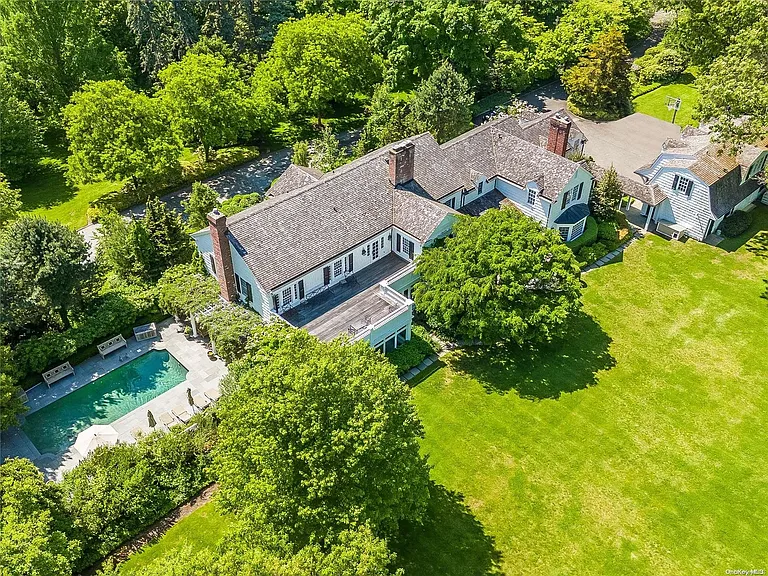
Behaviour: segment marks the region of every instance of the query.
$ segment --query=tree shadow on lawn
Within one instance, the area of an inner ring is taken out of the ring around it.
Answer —
[[[768,257],[768,207],[758,205],[751,213],[753,217],[752,223],[748,229],[740,235],[732,238],[725,238],[716,246],[728,252],[734,252],[746,244],[746,249],[757,256]]]
[[[68,182],[65,175],[66,167],[60,160],[53,158],[45,158],[40,163],[38,172],[20,181],[16,187],[21,190],[21,197],[23,204],[23,210],[28,211],[43,207],[48,208],[65,202],[75,197],[76,193],[76,188]]]
[[[502,574],[499,568],[501,553],[496,549],[493,537],[485,533],[484,527],[475,517],[465,503],[462,495],[447,489],[443,486],[430,483],[430,498],[424,522],[420,525],[407,524],[403,526],[398,537],[391,545],[397,554],[397,565],[405,570],[406,576],[488,576]]]
[[[556,399],[562,394],[584,389],[597,383],[597,371],[609,369],[615,365],[615,359],[608,353],[611,339],[591,316],[581,311],[573,317],[563,338],[535,349],[512,346],[495,346],[464,349],[451,359],[452,367],[479,381],[489,393],[506,393],[513,389],[523,398],[531,400]]]

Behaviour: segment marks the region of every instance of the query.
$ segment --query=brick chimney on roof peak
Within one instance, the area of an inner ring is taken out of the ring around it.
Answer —
[[[215,209],[207,215],[213,248],[213,259],[215,267],[214,273],[218,280],[220,287],[221,296],[226,300],[230,302],[238,300],[238,295],[235,280],[230,244],[228,236],[227,217]]]
[[[550,122],[547,146],[547,150],[564,157],[568,146],[568,141],[571,124],[571,120],[563,114],[558,113],[550,118]]]
[[[414,179],[415,144],[410,140],[406,140],[402,142],[394,145],[390,148],[388,161],[389,165],[389,180],[393,186],[404,184]]]

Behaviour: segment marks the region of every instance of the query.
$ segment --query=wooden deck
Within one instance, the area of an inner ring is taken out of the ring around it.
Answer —
[[[335,285],[297,307],[283,313],[283,318],[295,326],[303,328],[320,339],[326,341],[330,340],[343,333],[348,333],[349,327],[360,328],[367,324],[366,320],[376,322],[397,308],[379,295],[379,283],[411,264],[395,254],[390,253],[374,264],[349,277],[346,283]]]

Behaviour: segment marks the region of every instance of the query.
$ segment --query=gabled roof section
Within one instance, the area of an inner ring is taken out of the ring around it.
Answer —
[[[451,214],[458,214],[458,212],[443,204],[435,202],[408,191],[395,188],[393,192],[392,211],[392,224],[414,236],[422,242],[426,241],[446,217]]]
[[[268,190],[267,194],[274,197],[287,193],[320,180],[324,176],[321,171],[314,168],[300,166],[292,163],[281,176],[279,176]]]
[[[513,118],[506,118],[473,130],[446,143],[443,147],[453,163],[484,174],[489,178],[500,176],[523,187],[530,181],[538,182],[541,196],[553,202],[580,167],[574,162],[515,136],[504,129],[510,127],[509,121],[518,122]]]
[[[568,119],[571,123],[569,135],[569,140],[576,138],[587,142],[587,139],[583,133],[578,127],[574,118],[565,108],[560,109],[541,114],[536,114],[533,119],[526,120],[522,118],[519,120],[520,124],[522,138],[531,143],[546,149],[548,141],[550,126],[550,120],[554,115],[559,115]]]
[[[644,184],[621,175],[617,174],[622,190],[624,194],[641,201],[651,206],[656,206],[668,197],[656,184],[650,185]],[[588,163],[588,169],[598,181],[602,179],[605,174],[606,170],[593,162]]]

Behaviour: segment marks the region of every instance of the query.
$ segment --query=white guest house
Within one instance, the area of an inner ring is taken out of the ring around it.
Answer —
[[[224,300],[245,302],[266,319],[276,314],[291,324],[303,328],[325,341],[342,334],[367,341],[378,350],[389,351],[410,339],[415,262],[424,247],[449,234],[458,213],[477,214],[492,206],[513,205],[549,228],[557,228],[564,239],[573,239],[583,232],[592,177],[582,166],[563,157],[568,144],[570,121],[566,118],[545,118],[551,125],[548,150],[521,138],[519,120],[507,117],[487,124],[440,146],[428,132],[373,152],[327,174],[292,165],[270,188],[271,198],[229,218],[215,211],[208,216],[210,227],[192,235],[210,273],[218,279]]]
[[[646,228],[654,225],[657,232],[674,239],[686,236],[702,241],[711,233],[716,233],[724,218],[756,201],[764,193],[765,187],[754,177],[765,168],[768,152],[766,145],[745,145],[738,154],[733,154],[723,146],[712,142],[709,130],[688,127],[678,140],[669,140],[665,142],[659,155],[653,162],[635,171],[653,192],[654,201],[643,201],[643,213],[647,219]]]

